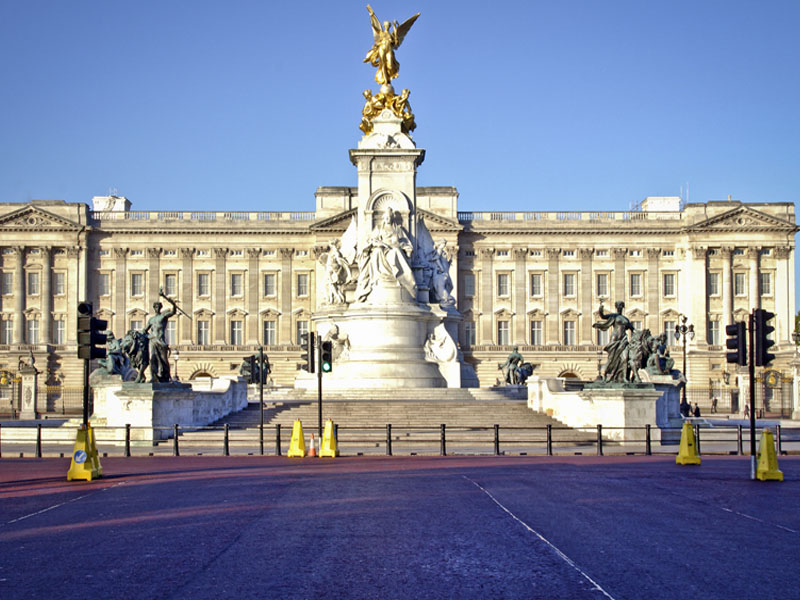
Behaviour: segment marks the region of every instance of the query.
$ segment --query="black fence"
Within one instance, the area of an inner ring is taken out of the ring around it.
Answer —
[[[686,394],[687,401],[694,406],[696,402],[703,416],[710,416],[716,414],[744,416],[746,406],[749,415],[749,393],[741,394],[738,389],[732,388],[723,389],[687,387]],[[779,387],[772,387],[761,382],[756,382],[755,393],[755,408],[757,416],[765,418],[778,418],[791,419],[793,410],[793,385],[791,381],[783,381]]]

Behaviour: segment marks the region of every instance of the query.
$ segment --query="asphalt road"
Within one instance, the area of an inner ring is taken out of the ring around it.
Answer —
[[[785,482],[752,482],[747,457],[704,457],[700,467],[677,467],[672,457],[378,457],[293,460],[277,457],[104,458],[105,478],[94,482],[66,482],[68,459],[0,459],[0,598],[322,598],[786,598],[799,596],[796,551],[800,538],[800,457],[780,457]]]

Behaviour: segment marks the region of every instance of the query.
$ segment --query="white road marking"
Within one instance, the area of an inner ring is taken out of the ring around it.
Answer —
[[[22,516],[7,522],[6,525],[13,524],[24,520],[50,511],[93,495],[99,492],[102,492],[125,483],[126,482],[120,482],[109,487],[80,496],[76,497],[64,502],[51,506],[30,514]]]
[[[586,573],[579,568],[576,563],[544,537],[519,518],[497,500],[491,493],[469,477],[462,476],[481,490],[496,504],[511,517],[546,544],[563,560],[582,575],[588,581],[601,593],[611,600],[615,599]]]
[[[797,531],[787,527],[778,524],[770,523],[756,517],[727,508],[723,507],[722,508],[723,511],[731,513],[763,524],[772,525],[780,529],[793,533],[798,533]]]

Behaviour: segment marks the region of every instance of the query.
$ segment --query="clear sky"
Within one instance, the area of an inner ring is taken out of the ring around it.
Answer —
[[[395,89],[409,88],[418,126],[413,138],[427,153],[418,184],[457,186],[460,210],[625,210],[649,195],[682,195],[694,203],[732,198],[748,202],[797,202],[800,191],[800,1],[617,0],[480,2],[460,0],[372,1],[378,18],[403,21],[417,11],[422,13],[397,54],[401,66]],[[314,210],[314,190],[321,185],[356,185],[356,174],[346,152],[357,145],[363,89],[377,90],[373,68],[361,62],[372,42],[366,1],[139,0],[135,2],[8,0],[0,4],[0,202],[55,199],[82,203],[113,190],[133,201],[133,209],[256,210]]]

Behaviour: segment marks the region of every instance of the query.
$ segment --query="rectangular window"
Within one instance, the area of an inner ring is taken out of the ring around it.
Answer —
[[[632,273],[629,278],[630,284],[630,296],[634,297],[641,296],[642,291],[642,287],[641,285],[642,281],[642,277],[640,273]]]
[[[675,332],[676,322],[669,320],[665,320],[663,325],[663,329],[667,336],[667,345],[673,345],[675,341]]]
[[[174,297],[177,293],[177,274],[166,274],[164,277],[164,292],[166,296],[170,297]]]
[[[304,320],[298,320],[296,324],[296,343],[299,344],[301,339],[304,334],[308,333],[309,329],[308,328],[308,321]]]
[[[53,272],[53,296],[62,296],[66,294],[66,273],[62,272]]]
[[[167,326],[165,332],[165,340],[169,346],[176,346],[178,341],[177,336],[177,321],[173,320],[167,321]]]
[[[498,345],[506,346],[510,344],[510,332],[509,321],[498,321],[497,326],[497,341]]]
[[[465,345],[468,347],[476,345],[476,329],[474,321],[465,321],[464,325],[465,337]]]
[[[608,297],[608,274],[606,273],[596,274],[596,292],[598,297]]]
[[[40,292],[39,287],[39,272],[29,272],[27,275],[27,291],[28,295],[39,295]]]
[[[666,297],[673,297],[676,295],[675,290],[675,273],[664,273],[663,276],[663,295]]]
[[[139,297],[144,295],[144,277],[142,273],[132,273],[130,280],[130,295],[134,297]]]
[[[576,295],[575,284],[575,273],[564,273],[563,276],[563,296],[568,297],[573,297]]]
[[[543,292],[542,291],[542,275],[537,273],[530,275],[530,297],[541,297]]]
[[[576,321],[564,321],[563,326],[563,343],[566,345],[575,345],[576,343],[575,337],[576,333]]]
[[[674,250],[664,250],[661,254],[665,257],[673,257],[674,255]]]
[[[708,292],[709,296],[720,296],[719,273],[708,273]]]
[[[27,332],[26,340],[27,344],[34,345],[39,343],[39,321],[34,319],[26,320]]]
[[[742,248],[735,248],[733,252],[733,255],[738,256],[744,255],[744,249]]]
[[[263,328],[263,344],[267,346],[271,346],[276,344],[276,322],[272,320],[264,321]]]
[[[642,329],[642,321],[640,320],[635,320],[631,322],[631,323],[635,331],[641,331]]]
[[[542,325],[542,321],[530,321],[530,345],[542,345],[542,332],[543,330]]]
[[[609,340],[609,330],[604,330],[596,329],[596,343],[600,346],[604,346],[608,344]]]
[[[111,279],[109,273],[100,273],[98,280],[98,295],[102,297],[111,295]]]
[[[230,280],[230,295],[233,297],[243,297],[243,275],[240,273],[232,273]]]
[[[595,252],[595,256],[598,257],[608,257],[608,250],[603,249],[601,250],[596,250]]]
[[[720,345],[720,321],[709,321],[708,340],[709,345]]]
[[[143,321],[138,319],[132,319],[130,323],[130,329],[141,331],[143,328]]]
[[[747,296],[746,277],[745,273],[734,273],[734,294],[737,296]]]
[[[640,257],[641,255],[641,250],[630,250],[629,252],[629,256],[634,257]]]
[[[475,296],[475,278],[474,274],[469,273],[464,275],[464,293],[465,297],[471,298]]]
[[[500,297],[505,297],[509,296],[509,274],[497,274],[497,295]]]
[[[54,345],[64,345],[66,342],[66,321],[63,319],[57,319],[53,321],[52,341]]]
[[[210,321],[197,321],[197,344],[203,346],[210,345]]]
[[[9,320],[2,320],[0,323],[0,344],[8,345],[13,343],[13,321]]]
[[[267,297],[276,296],[276,274],[272,273],[264,274],[264,296]]]
[[[297,297],[307,297],[309,292],[308,287],[308,274],[304,273],[297,274],[296,284],[297,282]]]
[[[498,250],[496,254],[497,257],[508,257],[509,255],[509,250]]]
[[[4,295],[13,295],[13,273],[9,272],[3,272],[0,276],[0,292]]]
[[[197,293],[198,297],[206,297],[210,296],[210,273],[199,273],[197,277]]]
[[[768,296],[772,295],[771,273],[767,272],[761,272],[760,275],[760,292],[762,296]]]
[[[575,251],[573,250],[564,250],[563,252],[563,256],[566,257],[574,257],[575,255]]]
[[[232,320],[230,323],[230,345],[243,345],[243,321],[239,320]]]

